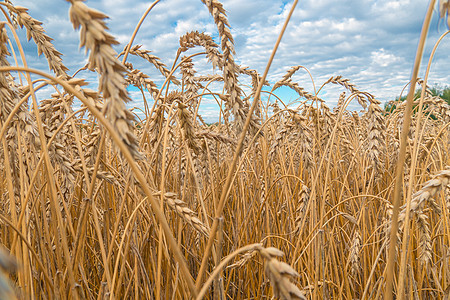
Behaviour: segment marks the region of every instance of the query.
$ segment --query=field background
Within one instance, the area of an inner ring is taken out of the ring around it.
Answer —
[[[309,73],[305,66],[292,66],[272,85],[266,80],[267,72],[238,65],[235,60],[234,41],[224,6],[218,1],[202,1],[217,27],[216,38],[194,30],[181,35],[173,64],[167,65],[133,39],[116,54],[117,40],[107,29],[107,15],[88,7],[89,3],[72,0],[69,12],[71,22],[80,35],[80,47],[87,49],[88,62],[82,71],[69,75],[61,55],[39,22],[25,8],[1,1],[4,19],[0,24],[0,138],[0,196],[0,241],[4,247],[0,261],[2,270],[0,298],[55,299],[183,299],[188,298],[231,299],[378,299],[394,295],[399,299],[447,299],[450,295],[450,183],[448,87],[440,90],[427,85],[428,72],[419,80],[415,71],[396,99],[386,104],[344,76],[336,75],[314,82],[314,88],[307,89],[292,78],[299,72]],[[47,62],[51,73],[29,68],[17,31],[24,32]],[[199,109],[203,101],[214,101],[220,109],[217,123],[205,122]],[[131,56],[153,66],[163,80],[157,82],[127,60]],[[330,86],[338,87],[333,107],[319,96]],[[142,106],[130,111],[130,90],[141,93]],[[434,12],[447,23],[448,2],[439,1]],[[96,88],[88,87],[82,75],[94,71],[99,80]],[[214,74],[195,71],[198,58],[205,58]],[[291,90],[299,97],[294,103],[284,100],[278,89]],[[50,96],[41,98],[38,89],[53,89]],[[431,0],[429,12],[430,17],[435,4]],[[419,52],[426,39],[421,35]]]

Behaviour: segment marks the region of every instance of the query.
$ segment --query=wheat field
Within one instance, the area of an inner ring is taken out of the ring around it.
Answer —
[[[308,70],[302,66],[286,66],[287,73],[273,85],[266,81],[268,67],[263,74],[237,64],[234,59],[234,44],[225,9],[218,0],[202,0],[217,26],[220,44],[207,34],[194,31],[180,37],[180,45],[171,68],[134,40],[139,24],[120,54],[113,49],[119,43],[107,29],[106,15],[77,0],[70,0],[70,20],[80,35],[80,46],[87,50],[88,65],[79,67],[98,73],[98,90],[87,88],[85,79],[77,73],[71,75],[40,21],[28,14],[27,9],[6,0],[0,4],[4,16],[0,24],[0,139],[0,244],[0,299],[374,299],[450,299],[450,105],[430,92],[425,79],[418,79],[416,71],[402,93],[409,95],[406,101],[393,101],[385,108],[374,96],[338,74],[317,85],[317,91],[307,91],[291,78],[296,72]],[[24,31],[48,62],[50,73],[29,68],[16,31]],[[145,117],[139,119],[126,105],[130,103],[129,85],[148,92],[153,99],[143,98]],[[206,124],[198,110],[204,97],[216,100],[220,109],[220,122]],[[130,55],[146,61],[165,77],[164,84],[158,84],[126,60]],[[331,85],[340,86],[338,106],[330,107],[317,94]],[[289,87],[297,93],[300,100],[295,106],[288,105],[276,94],[279,87]],[[219,70],[219,75],[198,74],[194,69],[199,57],[206,57],[212,69]],[[49,99],[38,98],[36,91],[49,86],[54,89]],[[438,2],[441,18],[450,10],[449,1]],[[351,103],[359,103],[360,113],[347,109]],[[250,92],[240,83],[243,78],[251,82]],[[426,37],[422,34],[418,50],[419,58]],[[431,16],[436,1],[431,1],[427,17]],[[261,92],[270,95],[270,101],[262,101]],[[279,37],[280,41],[289,19],[289,15]],[[156,0],[143,15],[150,14]],[[189,49],[196,49],[195,54],[185,55]],[[11,51],[14,43],[20,52]]]

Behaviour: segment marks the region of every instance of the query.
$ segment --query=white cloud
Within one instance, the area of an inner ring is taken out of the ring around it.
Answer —
[[[381,48],[381,49],[374,51],[371,52],[371,55],[372,63],[381,67],[386,67],[391,65],[399,60],[400,59],[393,54],[386,51],[385,49]]]

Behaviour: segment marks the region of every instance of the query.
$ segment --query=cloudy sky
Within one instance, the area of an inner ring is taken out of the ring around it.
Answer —
[[[341,75],[356,84],[360,90],[372,93],[382,102],[395,98],[409,80],[420,33],[428,2],[421,0],[399,0],[395,1],[381,0],[337,1],[327,0],[299,1],[269,73],[269,81],[273,84],[292,66],[301,65],[309,69],[318,87],[331,76]],[[263,73],[266,64],[283,23],[293,1],[269,0],[222,0],[230,22],[235,43],[237,62]],[[134,44],[141,44],[168,65],[172,65],[178,46],[179,36],[193,30],[203,31],[211,35],[219,42],[216,28],[206,6],[199,0],[162,0],[152,11],[139,31]],[[84,51],[79,49],[79,33],[74,31],[68,17],[69,3],[63,0],[12,0],[14,4],[29,8],[30,15],[43,22],[48,35],[53,38],[55,47],[64,54],[64,62],[70,69],[71,74],[86,63]],[[109,15],[108,25],[111,32],[121,44],[116,50],[121,50],[127,42],[142,14],[153,1],[105,0],[100,1],[88,0],[86,4]],[[433,61],[430,76],[430,84],[450,85],[450,43],[447,37],[441,44]],[[440,35],[447,31],[446,22],[438,20],[436,11],[429,33],[420,77],[423,77],[431,50]],[[25,43],[29,65],[48,71],[46,60],[36,58],[36,50],[31,43]],[[152,66],[141,60],[131,57],[134,66],[150,75],[157,83],[162,79]],[[309,92],[313,92],[312,81],[304,70],[300,70],[292,79]],[[342,89],[329,86],[320,95],[331,105],[335,104]],[[212,74],[212,68],[204,66],[204,60],[197,59],[199,75]],[[281,93],[286,102],[295,101],[296,95],[283,89]],[[211,106],[202,110],[211,121],[217,113]],[[79,77],[92,78],[90,72],[81,72]],[[139,99],[134,105],[141,105]]]

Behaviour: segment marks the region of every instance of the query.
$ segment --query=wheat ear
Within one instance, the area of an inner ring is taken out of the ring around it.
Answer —
[[[97,69],[100,74],[99,90],[107,101],[104,109],[107,117],[126,145],[135,158],[142,158],[138,150],[137,140],[133,132],[133,127],[134,115],[125,107],[125,103],[130,101],[126,87],[126,82],[124,76],[126,69],[124,65],[116,58],[116,53],[111,46],[118,43],[113,36],[106,32],[107,27],[104,21],[107,17],[106,15],[85,5],[81,0],[69,0],[72,5],[70,9],[70,18],[75,30],[81,27],[80,38],[80,47],[86,47],[86,51],[90,51],[88,68],[92,70]]]
[[[277,259],[285,254],[281,250],[271,247],[266,248],[257,243],[245,246],[236,250],[224,258],[214,270],[199,292],[197,300],[202,299],[209,287],[217,276],[218,276],[223,268],[235,257],[241,253],[245,253],[243,263],[238,263],[240,267],[251,258],[255,252],[259,253],[265,261],[265,267],[266,275],[268,276],[273,288],[274,296],[284,300],[298,299],[302,300],[306,300],[304,293],[295,285],[290,281],[290,277],[300,276],[291,266],[286,263],[280,261]],[[235,264],[230,267],[236,266]]]
[[[208,238],[209,237],[209,233],[205,225],[201,222],[196,213],[186,206],[185,202],[177,198],[177,196],[175,193],[167,192],[164,195],[165,203],[174,211],[186,222],[198,231]],[[159,197],[161,192],[157,192],[159,193],[154,194],[155,197]]]
[[[29,40],[32,38],[37,45],[38,55],[44,54],[48,62],[50,68],[56,75],[66,79],[69,77],[66,72],[68,69],[63,63],[61,58],[62,54],[58,51],[55,48],[51,42],[53,39],[46,34],[41,22],[33,18],[27,13],[28,9],[24,7],[18,6],[13,6],[9,5],[8,8],[11,14],[15,14],[16,18],[15,19],[17,23],[21,28],[25,27],[27,31],[27,39]]]

